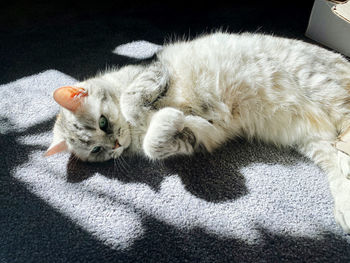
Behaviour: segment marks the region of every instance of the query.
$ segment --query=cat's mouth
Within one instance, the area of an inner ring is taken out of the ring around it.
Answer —
[[[120,144],[118,140],[119,139],[116,139],[114,149],[116,149],[122,146]]]
[[[112,154],[111,153],[112,158],[116,159],[117,158],[121,155],[124,149],[124,148],[121,144],[118,139],[116,139]]]

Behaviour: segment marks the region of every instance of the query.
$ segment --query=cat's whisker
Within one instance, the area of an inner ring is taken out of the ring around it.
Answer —
[[[130,166],[122,155],[120,156],[119,157],[121,161],[122,162],[123,162],[125,166],[129,169],[130,169]]]
[[[116,168],[115,171],[118,170],[120,170],[120,167],[116,157],[114,155],[113,157],[113,161],[115,166],[114,167]]]
[[[114,157],[112,158],[113,160],[113,172],[116,172],[116,161]],[[113,173],[113,175],[114,175],[114,174]]]
[[[107,177],[111,177],[110,176],[111,172],[110,174],[111,167],[108,167],[107,173]]]
[[[113,162],[114,172],[121,172],[122,174],[126,172],[124,171],[128,171],[127,170],[124,166],[120,161],[120,156],[116,156],[118,155],[114,152],[113,154],[112,152],[112,156]]]
[[[126,168],[122,162],[120,157],[119,157],[115,160],[117,160],[117,163],[119,163],[121,170],[123,173],[127,174],[128,169]]]
[[[74,170],[76,168],[77,164],[77,163],[79,160],[79,158],[77,156],[73,155],[71,157],[70,164],[72,169]]]

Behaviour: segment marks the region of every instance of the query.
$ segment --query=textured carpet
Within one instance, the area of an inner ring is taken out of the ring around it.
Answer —
[[[58,108],[51,96],[53,90],[63,85],[73,84],[78,79],[104,69],[117,58],[119,65],[132,60],[146,58],[160,47],[149,42],[160,43],[161,29],[153,24],[150,31],[142,31],[142,23],[134,22],[133,27],[122,32],[123,24],[118,24],[120,33],[112,34],[109,28],[113,24],[85,21],[77,27],[68,28],[55,25],[49,28],[51,33],[46,33],[47,28],[9,35],[0,54],[11,62],[10,70],[5,64],[1,64],[0,107],[0,262],[350,262],[350,239],[336,224],[333,217],[333,202],[329,191],[325,174],[311,162],[290,149],[277,149],[268,145],[238,141],[232,141],[211,155],[199,153],[191,158],[177,158],[158,163],[150,163],[142,158],[113,161],[101,164],[87,164],[76,160],[66,153],[46,158],[42,157],[51,140],[51,131]],[[126,37],[136,27],[140,32],[133,34],[143,38]],[[159,37],[146,37],[152,32]]]
[[[73,235],[82,232],[95,242],[83,240],[70,241],[77,246],[94,254],[95,244],[111,249],[109,254],[116,253],[117,257],[141,256],[146,252],[148,259],[175,260],[173,253],[180,253],[178,261],[199,259],[208,262],[226,260],[292,259],[318,257],[350,259],[349,240],[334,222],[332,211],[332,202],[325,175],[312,163],[290,150],[279,150],[269,146],[234,141],[211,155],[197,155],[192,158],[179,158],[156,164],[140,159],[126,159],[100,164],[86,164],[73,159],[67,153],[43,159],[43,154],[51,139],[51,130],[58,107],[50,96],[55,88],[75,83],[74,79],[56,70],[48,70],[43,72],[0,86],[0,102],[3,163],[9,173],[8,184],[16,181],[28,191],[29,198],[24,196],[19,205],[9,199],[6,209],[24,209],[16,213],[27,213],[25,229],[20,230],[12,212],[5,216],[7,227],[3,230],[2,242],[6,243],[7,255],[22,257],[24,252],[34,261],[36,253],[32,250],[11,249],[9,245],[19,239],[28,231],[36,231],[42,227],[48,227],[41,235],[49,234],[45,244],[56,243],[56,236]],[[117,50],[125,55],[134,49],[136,54],[147,53],[158,48],[147,42],[141,41],[124,45]],[[59,214],[74,231],[67,229],[65,225],[45,213],[38,214],[32,197],[40,200],[40,204]],[[25,236],[23,242],[35,243],[36,239],[26,240]],[[4,187],[5,192],[12,188]],[[149,250],[140,253],[139,249]]]

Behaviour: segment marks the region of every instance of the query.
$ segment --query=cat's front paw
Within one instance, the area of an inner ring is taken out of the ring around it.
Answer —
[[[187,128],[185,128],[185,117],[182,111],[172,108],[164,108],[155,113],[153,117],[143,142],[143,148],[145,155],[152,159],[163,159],[170,156],[180,154],[192,154],[195,141],[194,134]]]
[[[345,232],[350,233],[350,180],[348,179],[343,179],[341,184],[339,184],[339,186],[334,197],[335,205],[334,210],[335,218],[338,224],[342,227]]]

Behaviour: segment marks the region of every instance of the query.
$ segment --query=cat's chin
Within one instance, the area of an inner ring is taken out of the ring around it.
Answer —
[[[120,157],[124,150],[124,146],[120,146],[120,147],[114,150],[111,155],[111,159],[116,159]]]

